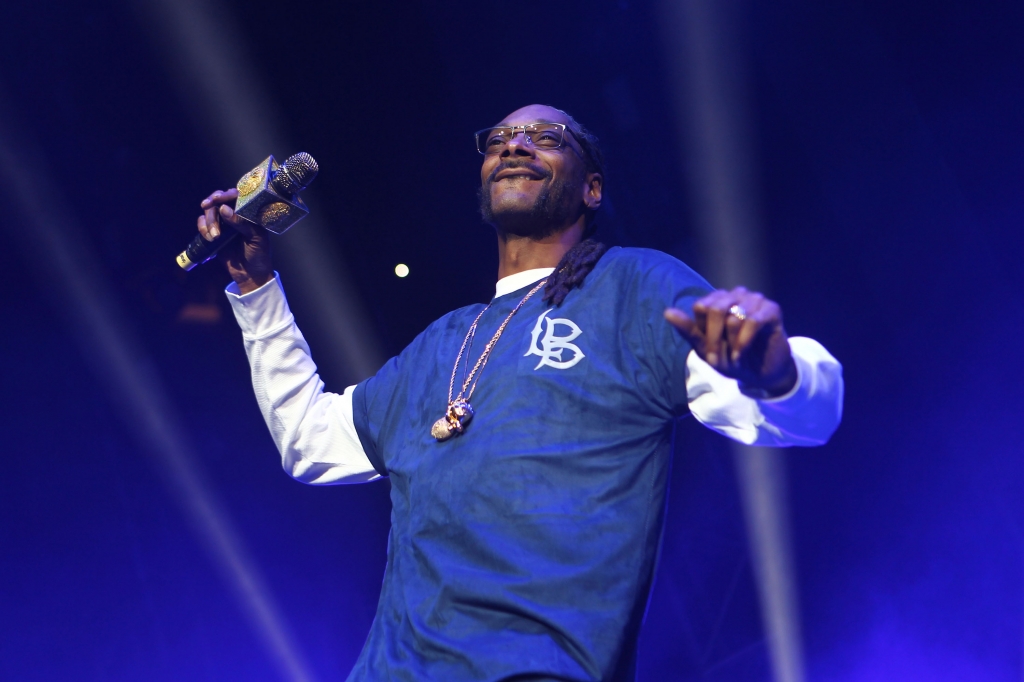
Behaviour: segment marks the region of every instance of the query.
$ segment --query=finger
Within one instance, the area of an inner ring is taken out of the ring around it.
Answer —
[[[201,209],[205,210],[211,207],[219,204],[224,193],[222,190],[217,190],[201,201]]]
[[[731,343],[731,360],[734,365],[740,364],[741,359],[764,326],[762,309],[765,304],[766,300],[763,296],[758,300],[751,300],[748,308],[745,304],[746,317],[739,326],[735,341]]]
[[[201,202],[201,208],[205,210],[211,207],[222,204],[234,203],[238,196],[238,191],[235,187],[228,190],[218,190],[214,192]]]
[[[219,214],[222,221],[231,225],[242,234],[243,238],[249,241],[253,236],[253,224],[237,215],[231,207],[226,205],[219,206]]]
[[[711,293],[696,303],[694,307],[695,311],[699,308],[705,315],[704,335],[705,339],[705,362],[717,368],[723,358],[723,337],[728,309],[735,303],[735,297],[732,292],[720,290]]]
[[[702,306],[698,303],[694,305],[690,316],[694,321],[703,338],[705,336],[704,331],[706,328],[706,320],[707,310],[706,306]]]
[[[197,227],[199,232],[203,239],[207,241],[212,241],[213,238],[209,236],[208,227],[207,227],[205,215],[200,215],[197,220]]]
[[[763,302],[759,309],[758,313],[762,324],[773,326],[782,326],[782,315],[781,308],[778,303],[770,299],[764,298]]]
[[[726,356],[726,360],[732,364],[739,358],[736,350],[739,332],[744,323],[740,318],[732,314],[727,312],[724,323],[723,342],[723,347],[722,351]]]
[[[220,236],[220,229],[218,211],[216,205],[212,205],[204,210],[204,216],[208,231],[208,240],[212,241]]]
[[[675,308],[667,308],[664,312],[665,319],[672,325],[677,328],[699,355],[703,355],[704,351],[704,336],[698,321],[690,317],[682,310]]]
[[[729,309],[726,321],[726,333],[729,350],[729,359],[731,363],[736,363],[740,356],[742,344],[740,337],[742,330],[748,326],[746,323],[759,308],[765,299],[762,294],[755,292],[748,292],[744,289],[737,289],[732,292],[736,295],[736,301]],[[742,316],[731,313],[734,306],[742,307]]]

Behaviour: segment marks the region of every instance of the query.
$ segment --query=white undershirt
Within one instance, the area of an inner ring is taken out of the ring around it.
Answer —
[[[228,286],[227,295],[243,335],[258,404],[281,456],[284,468],[296,479],[311,484],[332,484],[366,482],[380,478],[362,449],[353,421],[352,385],[340,394],[325,392],[306,343],[294,320],[276,272],[275,278],[253,292],[241,295],[235,283]],[[686,386],[689,410],[700,423],[741,443],[780,447],[824,444],[838,425],[842,410],[843,392],[842,367],[819,342],[805,337],[790,337],[789,342],[798,372],[797,384],[786,395],[771,399],[757,399],[741,394],[737,381],[721,375],[692,351],[688,354]],[[553,267],[523,271],[497,281],[495,297],[515,292],[551,274]]]
[[[524,271],[499,279],[495,286],[495,298],[500,297],[531,285],[550,275],[554,272],[554,268],[539,268]]]

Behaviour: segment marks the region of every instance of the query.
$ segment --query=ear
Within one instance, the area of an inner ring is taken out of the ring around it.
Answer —
[[[589,210],[596,210],[600,207],[602,199],[603,179],[602,175],[598,173],[588,173],[586,176],[583,200]]]

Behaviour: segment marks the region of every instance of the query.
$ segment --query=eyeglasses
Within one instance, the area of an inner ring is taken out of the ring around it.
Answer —
[[[518,131],[522,131],[527,142],[538,149],[551,150],[561,148],[565,143],[565,135],[566,125],[558,123],[537,123],[520,126],[502,126],[489,128],[479,131],[475,135],[477,148],[480,153],[485,155],[498,154],[504,151]]]

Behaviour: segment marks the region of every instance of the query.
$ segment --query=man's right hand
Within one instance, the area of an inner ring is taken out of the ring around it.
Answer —
[[[235,229],[240,233],[241,238],[228,245],[218,253],[224,257],[229,272],[243,294],[248,293],[260,287],[273,277],[269,240],[267,230],[236,215],[233,208],[238,195],[237,188],[224,191],[216,191],[201,202],[203,213],[197,220],[198,231],[206,241],[213,241],[225,230]]]

